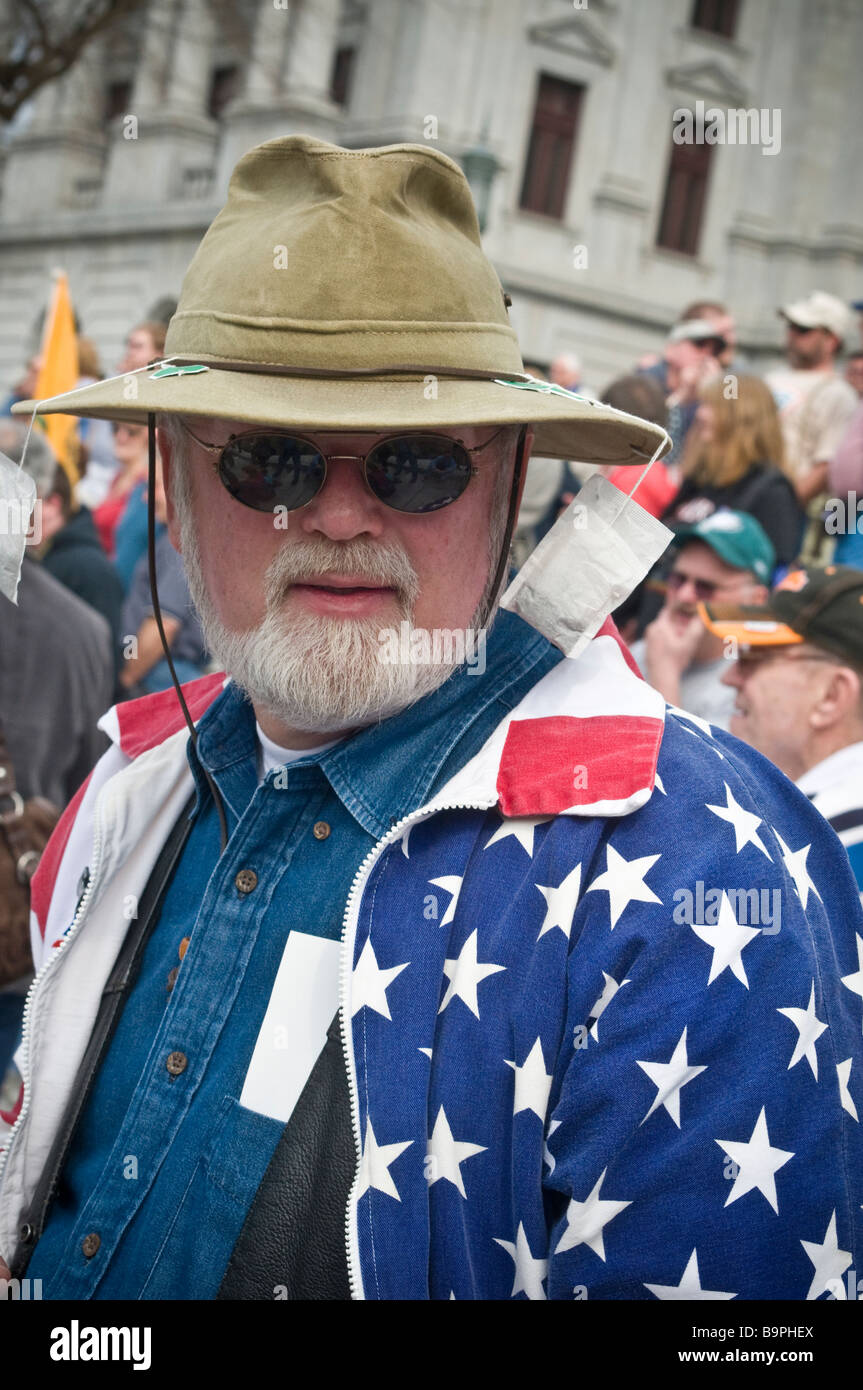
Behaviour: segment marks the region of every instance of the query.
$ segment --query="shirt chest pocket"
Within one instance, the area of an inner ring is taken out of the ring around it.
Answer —
[[[280,1121],[243,1107],[235,1098],[224,1097],[210,1138],[197,1164],[140,1296],[145,1299],[182,1298],[208,1299],[214,1297],[244,1221],[285,1125]]]

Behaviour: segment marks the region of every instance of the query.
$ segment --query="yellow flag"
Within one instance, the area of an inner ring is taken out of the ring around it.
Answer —
[[[43,337],[41,366],[36,387],[36,398],[45,399],[73,389],[79,378],[78,352],[74,318],[66,273],[57,272]],[[41,422],[59,460],[74,485],[79,476],[80,446],[77,431],[78,422],[75,416],[57,414],[44,416]]]

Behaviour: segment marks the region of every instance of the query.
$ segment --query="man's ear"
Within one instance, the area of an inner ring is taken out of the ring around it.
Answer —
[[[767,601],[769,594],[769,590],[767,586],[759,583],[753,582],[744,589],[744,604],[754,606],[763,606]]]
[[[174,455],[172,437],[160,427],[156,429],[157,448],[161,464],[166,503],[166,522],[170,541],[174,549],[181,554],[180,533],[179,521],[173,502],[173,470],[184,465]]]
[[[845,721],[850,715],[859,710],[863,691],[863,684],[859,675],[852,668],[840,665],[827,667],[828,678],[817,701],[810,714],[810,722],[813,728],[821,731],[829,729]]]

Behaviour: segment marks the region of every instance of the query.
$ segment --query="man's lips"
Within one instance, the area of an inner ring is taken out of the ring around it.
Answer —
[[[396,586],[386,586],[362,576],[326,574],[295,582],[288,588],[287,593],[311,610],[323,614],[342,614],[348,616],[364,616],[386,608],[397,595]]]
[[[387,593],[394,592],[393,586],[383,585],[361,576],[349,576],[326,574],[295,582],[290,587],[294,589],[304,589],[343,594],[368,592],[373,593]]]

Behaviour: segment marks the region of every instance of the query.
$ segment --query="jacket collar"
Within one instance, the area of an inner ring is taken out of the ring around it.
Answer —
[[[528,817],[550,815],[623,816],[645,804],[652,794],[665,717],[665,700],[637,674],[612,622],[608,622],[578,658],[563,660],[534,686],[516,708],[501,723],[481,751],[434,797],[434,804],[496,804],[505,817]]]
[[[661,695],[640,678],[610,621],[577,659],[560,659],[498,725],[477,754],[434,795],[431,805],[498,805],[502,815],[513,817],[565,814],[622,816],[644,804],[652,793],[664,725],[665,703]],[[181,729],[184,721],[172,689],[114,707],[99,725],[133,760]],[[224,687],[226,677],[218,673],[183,686],[190,712],[197,721]],[[393,816],[375,817],[387,828]],[[341,796],[352,791],[347,785],[335,788]]]

